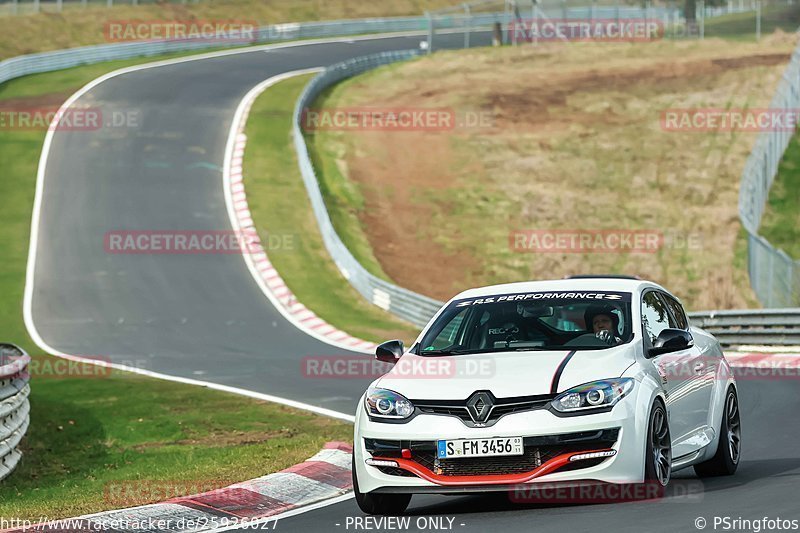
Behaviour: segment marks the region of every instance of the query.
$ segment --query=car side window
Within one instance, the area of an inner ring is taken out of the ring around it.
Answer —
[[[666,303],[658,295],[655,291],[650,291],[643,296],[642,303],[642,321],[644,333],[644,337],[648,340],[651,346],[654,344],[659,334],[665,329],[676,326],[671,320]]]
[[[676,323],[675,327],[686,330],[688,329],[688,321],[682,305],[673,298],[662,293],[662,297],[671,311]]]

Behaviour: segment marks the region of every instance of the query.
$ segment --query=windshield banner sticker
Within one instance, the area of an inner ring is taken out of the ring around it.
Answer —
[[[552,299],[563,300],[598,300],[630,302],[631,298],[631,294],[626,292],[611,292],[607,291],[601,292],[583,292],[536,292],[513,294],[491,296],[475,299],[461,301],[456,303],[455,307],[463,307],[491,303],[532,300],[548,300]]]

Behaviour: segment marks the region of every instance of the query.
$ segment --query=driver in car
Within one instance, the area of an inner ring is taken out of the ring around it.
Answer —
[[[596,338],[609,345],[614,346],[620,343],[622,339],[617,336],[619,329],[619,316],[614,312],[614,308],[609,305],[591,305],[586,310],[584,316],[586,327],[594,334]]]

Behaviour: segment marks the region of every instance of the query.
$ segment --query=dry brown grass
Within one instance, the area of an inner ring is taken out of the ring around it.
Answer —
[[[669,108],[767,107],[795,42],[793,37],[776,34],[757,44],[720,41],[641,44],[565,45],[445,52],[421,60],[377,71],[338,86],[324,106],[443,107],[491,112],[492,127],[439,132],[324,132],[315,141],[322,153],[340,153],[340,166],[359,187],[365,204],[357,213],[361,226],[384,271],[399,284],[438,298],[447,298],[464,287],[525,279],[555,278],[578,273],[629,273],[655,280],[674,290],[693,309],[753,306],[755,302],[737,248],[739,229],[737,198],[740,173],[755,137],[752,133],[666,132],[660,126],[660,111]],[[656,254],[516,253],[509,248],[509,232],[518,229],[625,229],[661,231],[667,242]]]
[[[261,25],[274,23],[383,16],[420,15],[426,10],[457,4],[454,0],[398,0],[375,2],[347,0],[203,0],[196,4],[175,4],[163,3],[135,6],[117,6],[110,8],[94,6],[83,9],[75,7],[66,10],[62,13],[47,13],[0,17],[0,59],[24,54],[105,42],[104,28],[107,21],[143,20],[240,19],[257,22]]]

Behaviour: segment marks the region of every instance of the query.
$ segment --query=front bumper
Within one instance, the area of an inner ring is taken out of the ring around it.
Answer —
[[[468,427],[455,416],[419,415],[404,424],[390,424],[372,421],[361,408],[356,419],[354,461],[360,492],[455,492],[497,490],[521,484],[567,482],[589,480],[605,483],[640,483],[644,476],[644,429],[637,424],[636,403],[631,395],[618,403],[610,412],[560,418],[545,408],[502,416],[492,427]],[[436,460],[435,441],[441,439],[512,437],[524,437],[525,452],[523,456]],[[569,460],[575,454],[613,450],[614,456],[575,461]],[[365,464],[366,459],[382,459],[394,461],[397,467],[373,466]]]

